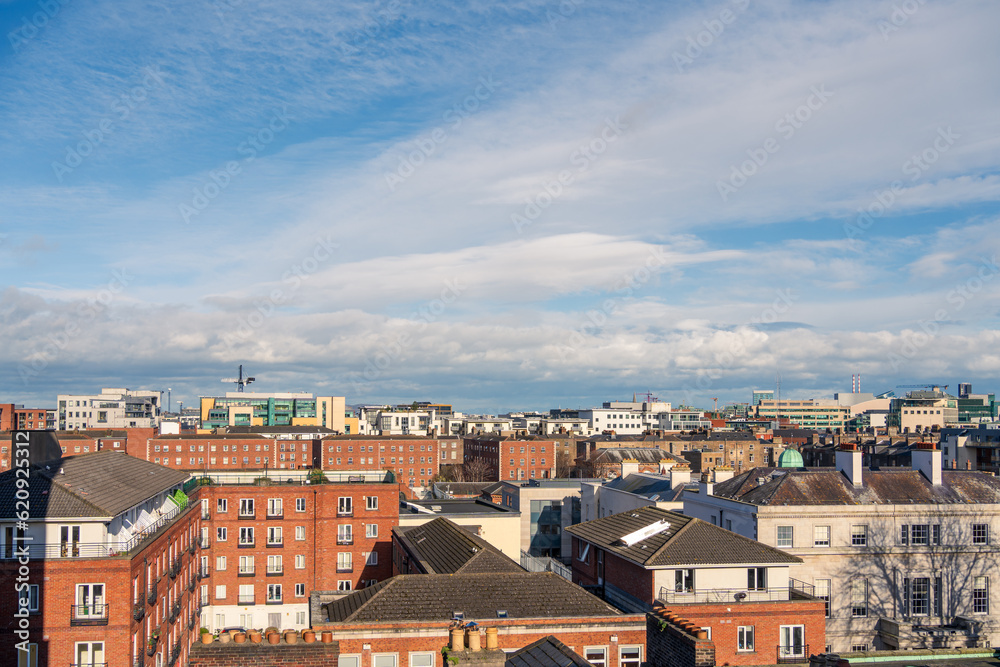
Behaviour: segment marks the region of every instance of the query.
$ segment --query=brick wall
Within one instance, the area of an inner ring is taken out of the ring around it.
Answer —
[[[684,629],[654,614],[647,614],[647,661],[653,667],[712,667],[717,664],[714,643],[706,639],[699,639]]]
[[[322,644],[317,637],[316,643],[304,644],[300,638],[295,645],[286,644],[283,639],[279,644],[270,645],[265,638],[260,644],[247,643],[239,644],[232,643],[224,644],[216,642],[208,645],[196,644],[191,648],[189,667],[336,667],[339,655],[338,643]]]
[[[437,439],[412,436],[329,436],[321,441],[321,467],[327,471],[391,470],[400,482],[410,486],[428,486],[439,471],[440,443]]]

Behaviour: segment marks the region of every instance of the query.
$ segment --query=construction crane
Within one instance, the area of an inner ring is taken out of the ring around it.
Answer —
[[[940,388],[944,391],[948,390],[949,385],[933,384],[916,384],[912,385],[898,385],[894,388],[920,389],[935,388]]]
[[[714,401],[714,406],[713,411],[717,413],[718,407],[718,398],[716,397],[712,397],[713,403]]]
[[[238,392],[243,392],[245,386],[255,381],[255,377],[249,377],[251,376],[244,377],[242,363],[239,367],[239,376],[236,378],[225,378],[220,381],[224,383],[236,383]]]

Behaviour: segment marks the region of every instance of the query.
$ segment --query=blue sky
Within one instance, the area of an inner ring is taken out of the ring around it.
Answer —
[[[599,3],[581,0],[499,3],[325,2],[278,5],[241,0],[130,5],[87,0],[0,3],[0,400],[50,406],[59,392],[87,392],[102,386],[172,389],[175,402],[218,393],[240,362],[257,375],[259,391],[301,390],[347,396],[348,402],[439,400],[473,411],[589,406],[648,390],[676,404],[739,400],[782,377],[782,395],[817,398],[848,389],[854,372],[876,393],[900,384],[971,381],[977,391],[993,391],[998,369],[1000,82],[996,76],[1000,6],[991,2],[833,2]]]

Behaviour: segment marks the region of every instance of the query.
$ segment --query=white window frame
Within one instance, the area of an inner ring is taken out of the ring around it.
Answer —
[[[619,645],[618,652],[618,663],[619,667],[640,667],[643,660],[643,645]],[[635,659],[627,658],[623,655],[627,651],[634,651],[638,653],[638,657]]]
[[[306,538],[306,526],[295,526],[295,541],[304,541]]]
[[[295,512],[306,512],[306,499],[303,497],[297,497],[295,500]]]
[[[610,647],[606,646],[586,646],[583,650],[583,657],[593,665],[596,667],[607,667],[608,649]],[[592,652],[599,655],[590,656],[591,651]]]
[[[366,510],[370,510],[373,511],[378,509],[378,496],[365,496]]]
[[[240,529],[239,544],[243,545],[246,544],[252,545],[256,544],[255,539],[254,526],[241,526]]]
[[[755,652],[755,626],[749,625],[740,625],[737,630],[737,652],[744,653],[750,653]]]
[[[435,667],[436,654],[434,652],[422,651],[409,652],[409,667]],[[416,660],[417,658],[423,658],[418,663]]]
[[[283,544],[283,532],[281,526],[268,526],[267,543],[269,545],[279,545]]]
[[[228,513],[228,500],[225,498],[218,498],[217,501],[217,510],[216,508],[217,513]]]
[[[267,516],[283,516],[283,499],[279,497],[277,498],[268,498]]]
[[[373,539],[378,537],[378,524],[365,524],[366,532],[366,538]]]
[[[255,516],[255,507],[254,498],[241,498],[240,501],[239,516],[246,517]]]
[[[295,583],[294,586],[294,597],[305,597],[305,583]]]
[[[829,548],[831,545],[831,525],[817,525],[812,528],[814,528],[813,547],[818,548]],[[825,530],[825,540],[820,537]]]
[[[371,663],[372,667],[398,667],[398,653],[376,653],[371,655]],[[391,658],[391,663],[385,663],[379,664],[379,658]]]
[[[283,593],[282,584],[278,583],[269,583],[267,586],[267,602],[283,602]]]
[[[776,526],[776,547],[781,548],[789,548],[793,547],[794,541],[794,526]],[[786,544],[781,535],[781,529],[785,528],[787,528],[789,532],[789,536]]]
[[[296,554],[294,561],[294,569],[305,569],[306,565],[305,560],[305,555],[301,554]]]
[[[223,542],[227,541],[228,531],[227,527],[223,526],[219,526],[217,529],[217,542]]]

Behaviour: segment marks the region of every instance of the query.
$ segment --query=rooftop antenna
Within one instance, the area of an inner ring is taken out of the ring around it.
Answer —
[[[224,383],[236,383],[238,392],[243,392],[245,386],[255,381],[255,377],[249,377],[251,376],[244,377],[243,370],[243,366],[242,363],[239,367],[239,376],[236,378],[225,378],[221,380]]]

